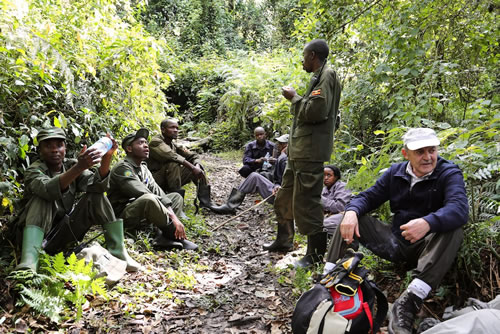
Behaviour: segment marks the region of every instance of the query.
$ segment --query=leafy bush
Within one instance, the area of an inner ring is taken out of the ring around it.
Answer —
[[[86,264],[84,259],[78,260],[73,253],[66,260],[61,252],[53,257],[43,253],[41,257],[40,274],[35,274],[30,271],[16,271],[11,274],[11,278],[15,279],[19,282],[17,286],[21,297],[18,301],[17,306],[29,305],[37,312],[48,317],[53,321],[57,323],[68,316],[65,317],[61,315],[67,308],[68,302],[75,306],[77,310],[76,320],[80,319],[82,315],[82,306],[86,301],[86,295],[91,294],[98,294],[106,298],[105,277],[96,278],[96,273],[92,268],[92,262]]]
[[[167,85],[170,79],[160,71],[158,60],[161,54],[164,60],[168,59],[165,43],[149,36],[135,20],[133,8],[130,1],[100,0],[80,2],[28,1],[16,1],[0,0],[0,94],[0,156],[2,209],[7,213],[13,210],[13,201],[21,191],[17,182],[24,169],[35,155],[35,138],[40,128],[55,125],[65,129],[68,136],[68,156],[79,150],[82,144],[91,143],[108,131],[118,137],[142,125],[157,125],[165,111],[174,108],[167,103],[161,88]]]
[[[264,126],[270,135],[274,132],[288,133],[292,115],[289,112],[289,102],[281,96],[281,87],[285,85],[292,85],[300,92],[305,91],[309,76],[291,59],[299,59],[298,55],[293,57],[288,53],[282,53],[256,54],[252,52],[235,52],[230,59],[222,58],[213,56],[202,58],[197,62],[184,63],[176,68],[166,69],[171,72],[175,79],[166,91],[166,95],[174,101],[180,101],[178,116],[192,125],[194,129],[198,120],[215,126],[210,132],[214,140],[214,148],[218,150],[239,149],[253,137],[253,129],[257,126]]]

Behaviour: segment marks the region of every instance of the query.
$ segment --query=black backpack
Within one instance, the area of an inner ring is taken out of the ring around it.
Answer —
[[[337,262],[336,269],[324,278],[321,284],[317,284],[301,296],[296,305],[292,318],[292,330],[294,334],[336,334],[345,333],[356,334],[377,333],[385,318],[388,310],[387,299],[374,282],[368,279],[368,270],[359,264],[362,254],[351,251],[341,260]],[[376,316],[372,316],[376,305]]]

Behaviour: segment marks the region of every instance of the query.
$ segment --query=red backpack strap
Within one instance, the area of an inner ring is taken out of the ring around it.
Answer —
[[[369,321],[370,325],[370,328],[373,332],[373,319],[371,311],[369,306],[367,302],[364,302],[362,305],[362,306]]]

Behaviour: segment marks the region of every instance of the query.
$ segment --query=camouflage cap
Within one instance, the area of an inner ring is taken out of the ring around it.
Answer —
[[[66,136],[64,131],[60,128],[56,127],[50,127],[52,128],[48,128],[40,130],[37,136],[37,139],[38,143],[39,143],[45,140],[50,139],[56,138],[66,140]]]
[[[132,142],[139,138],[143,138],[148,139],[149,137],[149,130],[148,130],[145,128],[140,128],[140,129],[133,133],[126,136],[122,141],[122,147],[125,151],[127,146],[131,145]]]

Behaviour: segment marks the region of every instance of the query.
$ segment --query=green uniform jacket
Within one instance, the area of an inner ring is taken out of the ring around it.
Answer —
[[[175,162],[182,165],[186,159],[195,165],[199,163],[199,158],[197,154],[188,150],[182,146],[178,146],[173,142],[169,146],[165,141],[163,136],[161,134],[154,136],[149,144],[150,152],[150,157],[147,162],[150,169],[152,172],[159,170],[166,163]]]
[[[145,162],[141,162],[138,166],[130,157],[126,157],[115,165],[112,169],[110,175],[110,189],[108,193],[108,197],[112,205],[116,215],[120,216],[126,205],[136,199],[145,194],[153,194],[159,196],[163,204],[167,207],[171,207],[171,201],[167,197],[163,190],[158,186]]]
[[[341,85],[338,77],[335,71],[325,66],[319,81],[312,88],[311,86],[315,81],[315,77],[319,74],[319,70],[315,73],[307,90],[310,93],[304,97],[297,95],[292,98],[291,113],[294,115],[293,124],[290,135],[288,150],[290,160],[296,160],[315,161],[322,162],[330,160],[333,147],[333,135],[335,128],[335,122],[338,111],[341,91]]]
[[[33,197],[39,197],[45,200],[49,203],[54,203],[55,210],[52,211],[53,217],[39,217],[44,221],[53,221],[56,216],[60,217],[70,213],[76,200],[76,196],[78,192],[103,193],[108,189],[109,179],[107,176],[102,180],[98,172],[95,173],[89,170],[85,170],[75,181],[70,184],[68,189],[64,192],[61,191],[59,176],[77,163],[76,159],[64,159],[61,173],[53,175],[46,164],[43,161],[39,160],[30,165],[25,172],[25,191],[23,199],[24,208],[19,219],[19,223],[24,224],[26,217],[27,208],[31,205]]]

